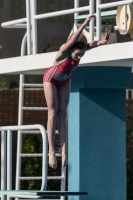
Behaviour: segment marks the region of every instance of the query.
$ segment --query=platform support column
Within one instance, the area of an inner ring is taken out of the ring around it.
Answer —
[[[84,199],[93,200],[115,200],[117,199],[126,200],[126,90],[124,89],[131,87],[131,67],[80,67],[73,75],[72,79],[71,92],[68,113],[68,191],[87,191],[89,196],[69,197],[69,200],[79,200],[77,199],[86,200]]]

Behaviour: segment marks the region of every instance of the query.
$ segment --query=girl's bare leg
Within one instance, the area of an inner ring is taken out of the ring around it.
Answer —
[[[66,150],[67,146],[67,120],[66,122],[67,114],[67,109],[69,101],[70,89],[70,80],[65,83],[65,84],[58,88],[58,98],[59,102],[58,107],[58,117],[59,123],[58,127],[60,139],[60,143],[61,145],[59,151],[59,152],[62,156],[62,167],[65,167],[67,163],[67,151],[66,153],[67,149]]]
[[[49,151],[49,166],[53,168],[57,168],[57,163],[55,155],[54,141],[55,137],[55,131],[56,121],[58,106],[58,102],[57,89],[55,85],[51,83],[47,82],[44,82],[44,93],[46,101],[48,108],[48,113],[47,130],[48,135]]]

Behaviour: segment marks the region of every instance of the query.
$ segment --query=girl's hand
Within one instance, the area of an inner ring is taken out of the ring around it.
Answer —
[[[108,42],[110,35],[110,31],[108,30],[105,31],[105,35],[103,39],[104,40],[101,40],[97,42],[97,46],[104,45]]]
[[[108,30],[105,31],[105,35],[103,39],[104,40],[97,41],[93,41],[90,43],[88,43],[88,49],[94,48],[100,46],[100,45],[104,45],[108,42],[110,35],[110,31]]]
[[[93,15],[90,16],[86,18],[86,19],[83,24],[86,26],[91,20],[94,16],[95,17],[94,13]]]
[[[103,44],[106,44],[108,41],[110,36],[110,32],[111,31],[107,30],[106,29],[105,34],[103,41]]]

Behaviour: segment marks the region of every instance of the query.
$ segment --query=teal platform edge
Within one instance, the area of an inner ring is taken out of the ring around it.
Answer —
[[[114,200],[118,199],[122,200],[126,200],[126,89],[131,87],[131,67],[81,67],[76,70],[72,77],[71,92],[68,113],[68,190],[84,191],[88,192],[88,197],[69,197],[69,200],[87,199],[90,200]]]

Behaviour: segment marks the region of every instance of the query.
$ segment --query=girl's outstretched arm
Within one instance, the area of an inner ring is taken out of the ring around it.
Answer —
[[[86,19],[76,32],[75,32],[67,42],[61,46],[59,51],[62,53],[62,54],[67,52],[77,41],[79,37],[86,25],[90,22],[93,17],[95,17],[95,15],[92,15],[86,18]]]
[[[105,32],[105,36],[103,40],[97,41],[93,41],[89,43],[88,42],[88,46],[87,50],[91,49],[92,48],[98,47],[98,46],[106,44],[108,42],[110,34],[110,31],[106,30]]]

